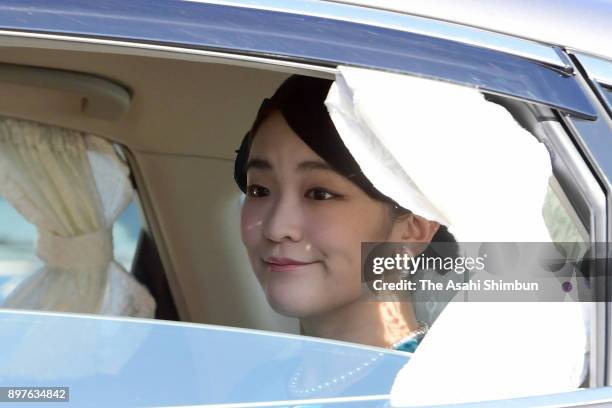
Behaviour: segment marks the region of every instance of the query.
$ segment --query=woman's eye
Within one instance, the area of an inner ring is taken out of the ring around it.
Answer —
[[[312,188],[314,189],[310,189],[306,194],[306,197],[316,200],[327,200],[336,197],[335,194],[329,192],[323,189],[319,188]]]
[[[267,188],[257,185],[250,185],[247,187],[247,191],[246,193],[247,197],[251,197],[258,198],[263,197],[269,195],[269,191]]]

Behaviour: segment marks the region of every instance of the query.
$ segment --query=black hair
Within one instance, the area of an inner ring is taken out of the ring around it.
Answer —
[[[333,81],[324,79],[297,75],[293,75],[283,82],[272,97],[263,101],[251,129],[246,134],[237,153],[234,177],[241,191],[246,192],[246,166],[250,149],[254,136],[262,122],[275,110],[279,111],[291,129],[315,152],[321,157],[336,171],[357,185],[371,197],[383,201],[394,203],[391,199],[379,192],[365,176],[340,137],[324,104],[326,98]]]

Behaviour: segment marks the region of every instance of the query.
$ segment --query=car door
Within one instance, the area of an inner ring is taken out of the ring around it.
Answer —
[[[513,112],[521,124],[546,140],[558,156],[554,168],[559,194],[568,204],[568,211],[593,243],[607,242],[612,227],[608,211],[610,196],[610,128],[604,105],[609,84],[599,77],[584,76],[577,61],[558,47],[406,15],[322,2],[254,5],[249,2],[170,2],[166,1],[88,4],[70,1],[47,5],[40,2],[16,3],[5,1],[0,19],[2,42],[7,49],[19,47],[38,52],[66,51],[126,56],[125,64],[133,63],[128,56],[149,57],[193,62],[192,69],[210,62],[270,72],[264,79],[272,86],[284,76],[294,72],[331,78],[337,66],[345,65],[426,77],[476,88]],[[193,236],[177,218],[182,209],[165,203],[167,191],[154,183],[152,178],[165,176],[153,169],[165,169],[167,175],[179,166],[176,157],[156,155],[141,148],[138,142],[122,143],[132,168],[152,237],[158,250],[174,301],[183,320],[243,325],[249,322],[244,309],[224,322],[212,314],[199,316],[197,312],[214,303],[197,303],[194,299],[201,288],[214,301],[222,301],[210,290],[186,280],[179,271],[191,269],[199,262],[189,263],[197,249],[180,240],[180,235]],[[522,401],[525,405],[555,401],[568,402],[579,394],[581,403],[595,402],[609,397],[604,387],[609,385],[609,353],[606,334],[609,327],[609,302],[599,302],[593,310],[589,386],[595,388],[586,392]],[[259,327],[281,331],[297,331],[295,323],[254,318]],[[187,155],[178,142],[160,141],[157,147],[178,157]],[[6,59],[15,62],[41,64],[37,58],[8,53]],[[594,274],[595,288],[608,288],[606,268]],[[597,78],[599,99],[587,83],[588,78]],[[251,103],[262,95],[253,91],[246,99]],[[175,195],[189,195],[189,191],[176,188]],[[228,297],[214,284],[219,297]],[[172,184],[172,177],[165,179],[164,185]],[[220,169],[212,165],[207,171],[214,172]],[[608,301],[605,292],[599,299]],[[180,166],[192,166],[182,160]],[[194,164],[192,169],[205,169]]]

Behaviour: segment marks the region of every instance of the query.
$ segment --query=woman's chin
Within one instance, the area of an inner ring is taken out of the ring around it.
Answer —
[[[267,300],[272,309],[278,313],[288,317],[297,318],[303,318],[317,312],[319,308],[315,301],[315,297],[310,296],[303,290],[286,290],[289,288],[284,288],[281,290],[269,287],[266,293]]]

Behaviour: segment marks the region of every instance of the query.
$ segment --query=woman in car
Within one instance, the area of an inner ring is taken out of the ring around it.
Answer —
[[[378,242],[422,243],[422,251],[430,241],[453,241],[452,237],[445,227],[410,212],[380,193],[362,173],[359,166],[341,140],[324,105],[332,81],[295,75],[285,81],[270,99],[264,101],[250,130],[242,142],[235,162],[235,180],[246,196],[241,213],[241,234],[253,269],[272,308],[283,315],[298,318],[305,335],[354,342],[412,352],[426,333],[428,324],[417,320],[411,302],[365,301],[361,274],[361,242]]]

